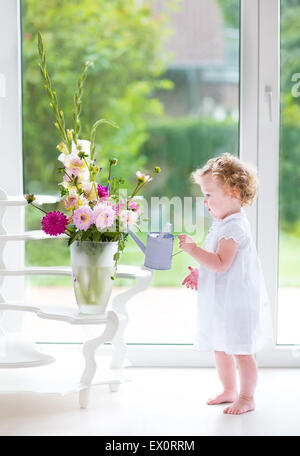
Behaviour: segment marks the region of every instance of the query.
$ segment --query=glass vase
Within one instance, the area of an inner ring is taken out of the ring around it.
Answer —
[[[73,283],[76,299],[80,313],[89,314],[103,314],[107,307],[112,290],[113,282],[111,278],[114,273],[114,261],[113,257],[118,249],[118,242],[104,242],[82,241],[74,241],[70,247]]]

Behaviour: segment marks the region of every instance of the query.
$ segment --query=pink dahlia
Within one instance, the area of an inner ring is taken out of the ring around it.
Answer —
[[[68,225],[69,221],[67,217],[62,213],[58,211],[52,211],[54,212],[50,212],[45,216],[44,216],[41,222],[42,228],[45,233],[50,235],[57,236],[57,235],[65,233],[66,226]]]
[[[99,231],[104,230],[105,230],[113,225],[115,221],[116,217],[116,213],[114,208],[110,205],[106,203],[100,203],[94,208],[95,223]]]
[[[103,186],[97,185],[97,190],[99,198],[105,200],[109,197],[108,187],[106,185],[105,187]]]
[[[132,210],[137,212],[139,209],[139,208],[136,202],[132,201],[131,200],[128,204],[128,208]]]
[[[86,231],[94,222],[94,214],[92,209],[87,205],[80,207],[74,211],[73,216],[73,222],[78,229]]]

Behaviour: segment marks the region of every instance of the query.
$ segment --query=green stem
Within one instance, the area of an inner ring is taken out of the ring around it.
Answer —
[[[145,182],[143,182],[141,186],[137,189],[136,194],[138,190],[139,191],[142,187],[148,183],[155,173],[154,171]]]
[[[74,178],[70,177],[66,171],[65,170],[64,168],[64,172],[70,180],[71,185],[73,182],[73,186],[74,184],[76,188],[79,194],[80,194],[80,188],[79,188],[77,183],[72,181],[74,181]]]
[[[99,197],[97,189],[94,180],[92,185],[94,189],[97,199],[97,201],[99,201]]]
[[[64,172],[70,180],[71,183],[73,179],[72,180],[72,176],[71,178],[65,170],[64,168]]]
[[[42,212],[46,214],[47,216],[48,212],[45,211],[34,204],[32,203],[30,203],[32,206],[38,209]]]
[[[83,157],[83,159],[89,171],[89,173],[91,181],[93,181],[92,174],[92,173],[88,164],[85,157]]]
[[[147,184],[156,172],[154,171],[145,182],[141,183],[138,183],[135,189],[134,190],[134,191],[128,201],[129,203],[132,199],[143,186]]]
[[[127,203],[131,201],[131,200],[135,195],[138,191],[141,185],[142,184],[138,183],[135,188],[132,194],[128,200]]]
[[[47,92],[50,99],[50,105],[53,111],[57,121],[55,124],[57,127],[62,137],[63,141],[67,144],[69,152],[71,153],[72,142],[68,140],[67,135],[65,130],[65,126],[63,114],[62,110],[59,110],[58,103],[55,90],[52,89],[51,81],[47,70],[46,61],[46,52],[43,43],[41,34],[38,31],[38,48],[40,59],[39,68],[40,66],[41,74],[45,83],[45,88]]]
[[[73,115],[74,125],[74,137],[76,138],[74,142],[77,142],[77,140],[80,130],[80,123],[79,118],[81,110],[81,104],[82,100],[83,88],[84,83],[87,76],[87,70],[90,63],[85,61],[83,71],[78,81],[77,87],[78,89],[76,93],[75,91],[74,102],[74,111]]]
[[[109,169],[109,173],[107,181],[108,181],[108,190],[110,190],[110,185],[111,173],[112,163],[110,163]]]
[[[109,120],[103,119],[99,119],[93,126],[91,132],[91,136],[90,140],[91,144],[90,151],[90,158],[92,162],[94,158],[95,148],[95,137],[96,131],[100,124],[106,123],[116,128],[119,128],[117,124],[114,122]]]

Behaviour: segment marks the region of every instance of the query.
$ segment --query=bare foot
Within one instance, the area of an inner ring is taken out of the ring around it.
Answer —
[[[217,396],[208,400],[207,403],[207,405],[215,405],[225,403],[229,403],[233,402],[237,400],[238,396],[236,391],[224,391],[224,392]]]
[[[223,413],[228,414],[238,415],[251,411],[255,409],[255,405],[254,400],[253,398],[249,398],[243,397],[240,396],[231,406],[224,409]]]

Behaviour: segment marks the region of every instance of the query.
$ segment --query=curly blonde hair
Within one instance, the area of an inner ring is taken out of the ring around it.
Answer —
[[[237,190],[241,202],[241,206],[252,205],[253,202],[257,194],[258,188],[258,178],[256,169],[249,163],[242,162],[241,160],[229,153],[223,153],[221,156],[210,159],[203,167],[196,170],[190,175],[195,183],[200,184],[201,177],[211,172],[212,175],[223,188],[226,194],[232,194],[232,191]]]

